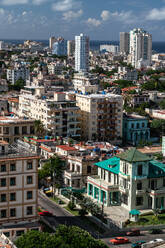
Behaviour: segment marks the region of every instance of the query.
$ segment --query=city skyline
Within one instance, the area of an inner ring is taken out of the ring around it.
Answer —
[[[103,2],[96,0],[95,2],[84,0],[85,1],[71,0],[0,0],[0,17],[1,25],[0,32],[1,39],[47,39],[51,36],[62,36],[66,39],[74,39],[74,36],[82,32],[89,36],[91,40],[119,40],[119,32],[127,32],[134,28],[142,28],[153,34],[153,41],[163,41],[165,38],[165,29],[163,23],[165,16],[165,0],[158,0],[156,3],[150,2],[150,6],[147,0],[135,2],[130,0],[126,1],[117,0],[111,2],[107,0]]]

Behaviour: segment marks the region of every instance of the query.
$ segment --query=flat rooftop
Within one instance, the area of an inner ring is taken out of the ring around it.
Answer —
[[[0,124],[6,124],[15,123],[13,124],[18,123],[18,124],[24,122],[25,123],[29,122],[33,122],[36,120],[32,119],[27,119],[15,117],[12,117],[0,116]]]

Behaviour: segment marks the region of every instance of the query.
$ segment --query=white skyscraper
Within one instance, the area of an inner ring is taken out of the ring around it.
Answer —
[[[89,67],[89,37],[85,36],[84,34],[80,34],[80,36],[75,36],[75,71],[81,72],[82,71],[88,71]]]
[[[134,29],[130,31],[130,48],[131,60],[131,64],[137,68],[143,67],[147,66],[151,64],[152,46],[152,35],[148,33],[142,29],[138,28],[139,29]]]

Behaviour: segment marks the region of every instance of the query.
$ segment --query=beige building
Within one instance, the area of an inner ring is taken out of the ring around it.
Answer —
[[[86,140],[95,140],[112,142],[116,142],[121,140],[122,134],[122,126],[123,104],[123,100],[122,96],[118,95],[111,94],[107,94],[92,94],[88,95],[78,94],[76,96],[77,105],[80,109],[80,113],[81,133],[82,137]]]
[[[30,136],[34,134],[34,119],[28,119],[30,120],[24,119],[22,118],[1,116],[0,119],[0,140],[2,140],[12,143],[19,139],[23,139],[24,136]]]
[[[69,136],[76,137],[80,137],[79,133],[80,129],[78,126],[78,120],[77,120],[79,108],[76,105],[75,101],[66,100],[65,93],[61,92],[54,93],[54,97],[47,96],[45,92],[44,87],[26,87],[24,91],[23,89],[19,98],[19,116],[24,117],[33,118],[37,120],[41,120],[47,130],[52,132],[56,136],[61,136],[65,137]]]
[[[0,218],[1,230],[4,224],[20,223],[23,221],[25,227],[25,223],[29,223],[29,221],[34,221],[38,219],[37,215],[38,209],[38,163],[39,157],[34,153],[26,151],[21,147],[9,146],[7,142],[1,140],[0,145]]]

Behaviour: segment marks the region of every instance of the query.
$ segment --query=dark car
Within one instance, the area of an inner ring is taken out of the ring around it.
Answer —
[[[140,230],[138,229],[132,229],[125,234],[128,236],[139,236],[140,234]]]
[[[148,233],[153,234],[161,234],[163,232],[162,229],[152,229],[148,231],[150,232]]]
[[[51,212],[47,211],[44,211],[37,213],[41,216],[53,216],[53,214]]]
[[[134,243],[132,243],[131,247],[134,248],[141,248],[141,245],[147,242],[140,240],[142,241],[138,241]]]

